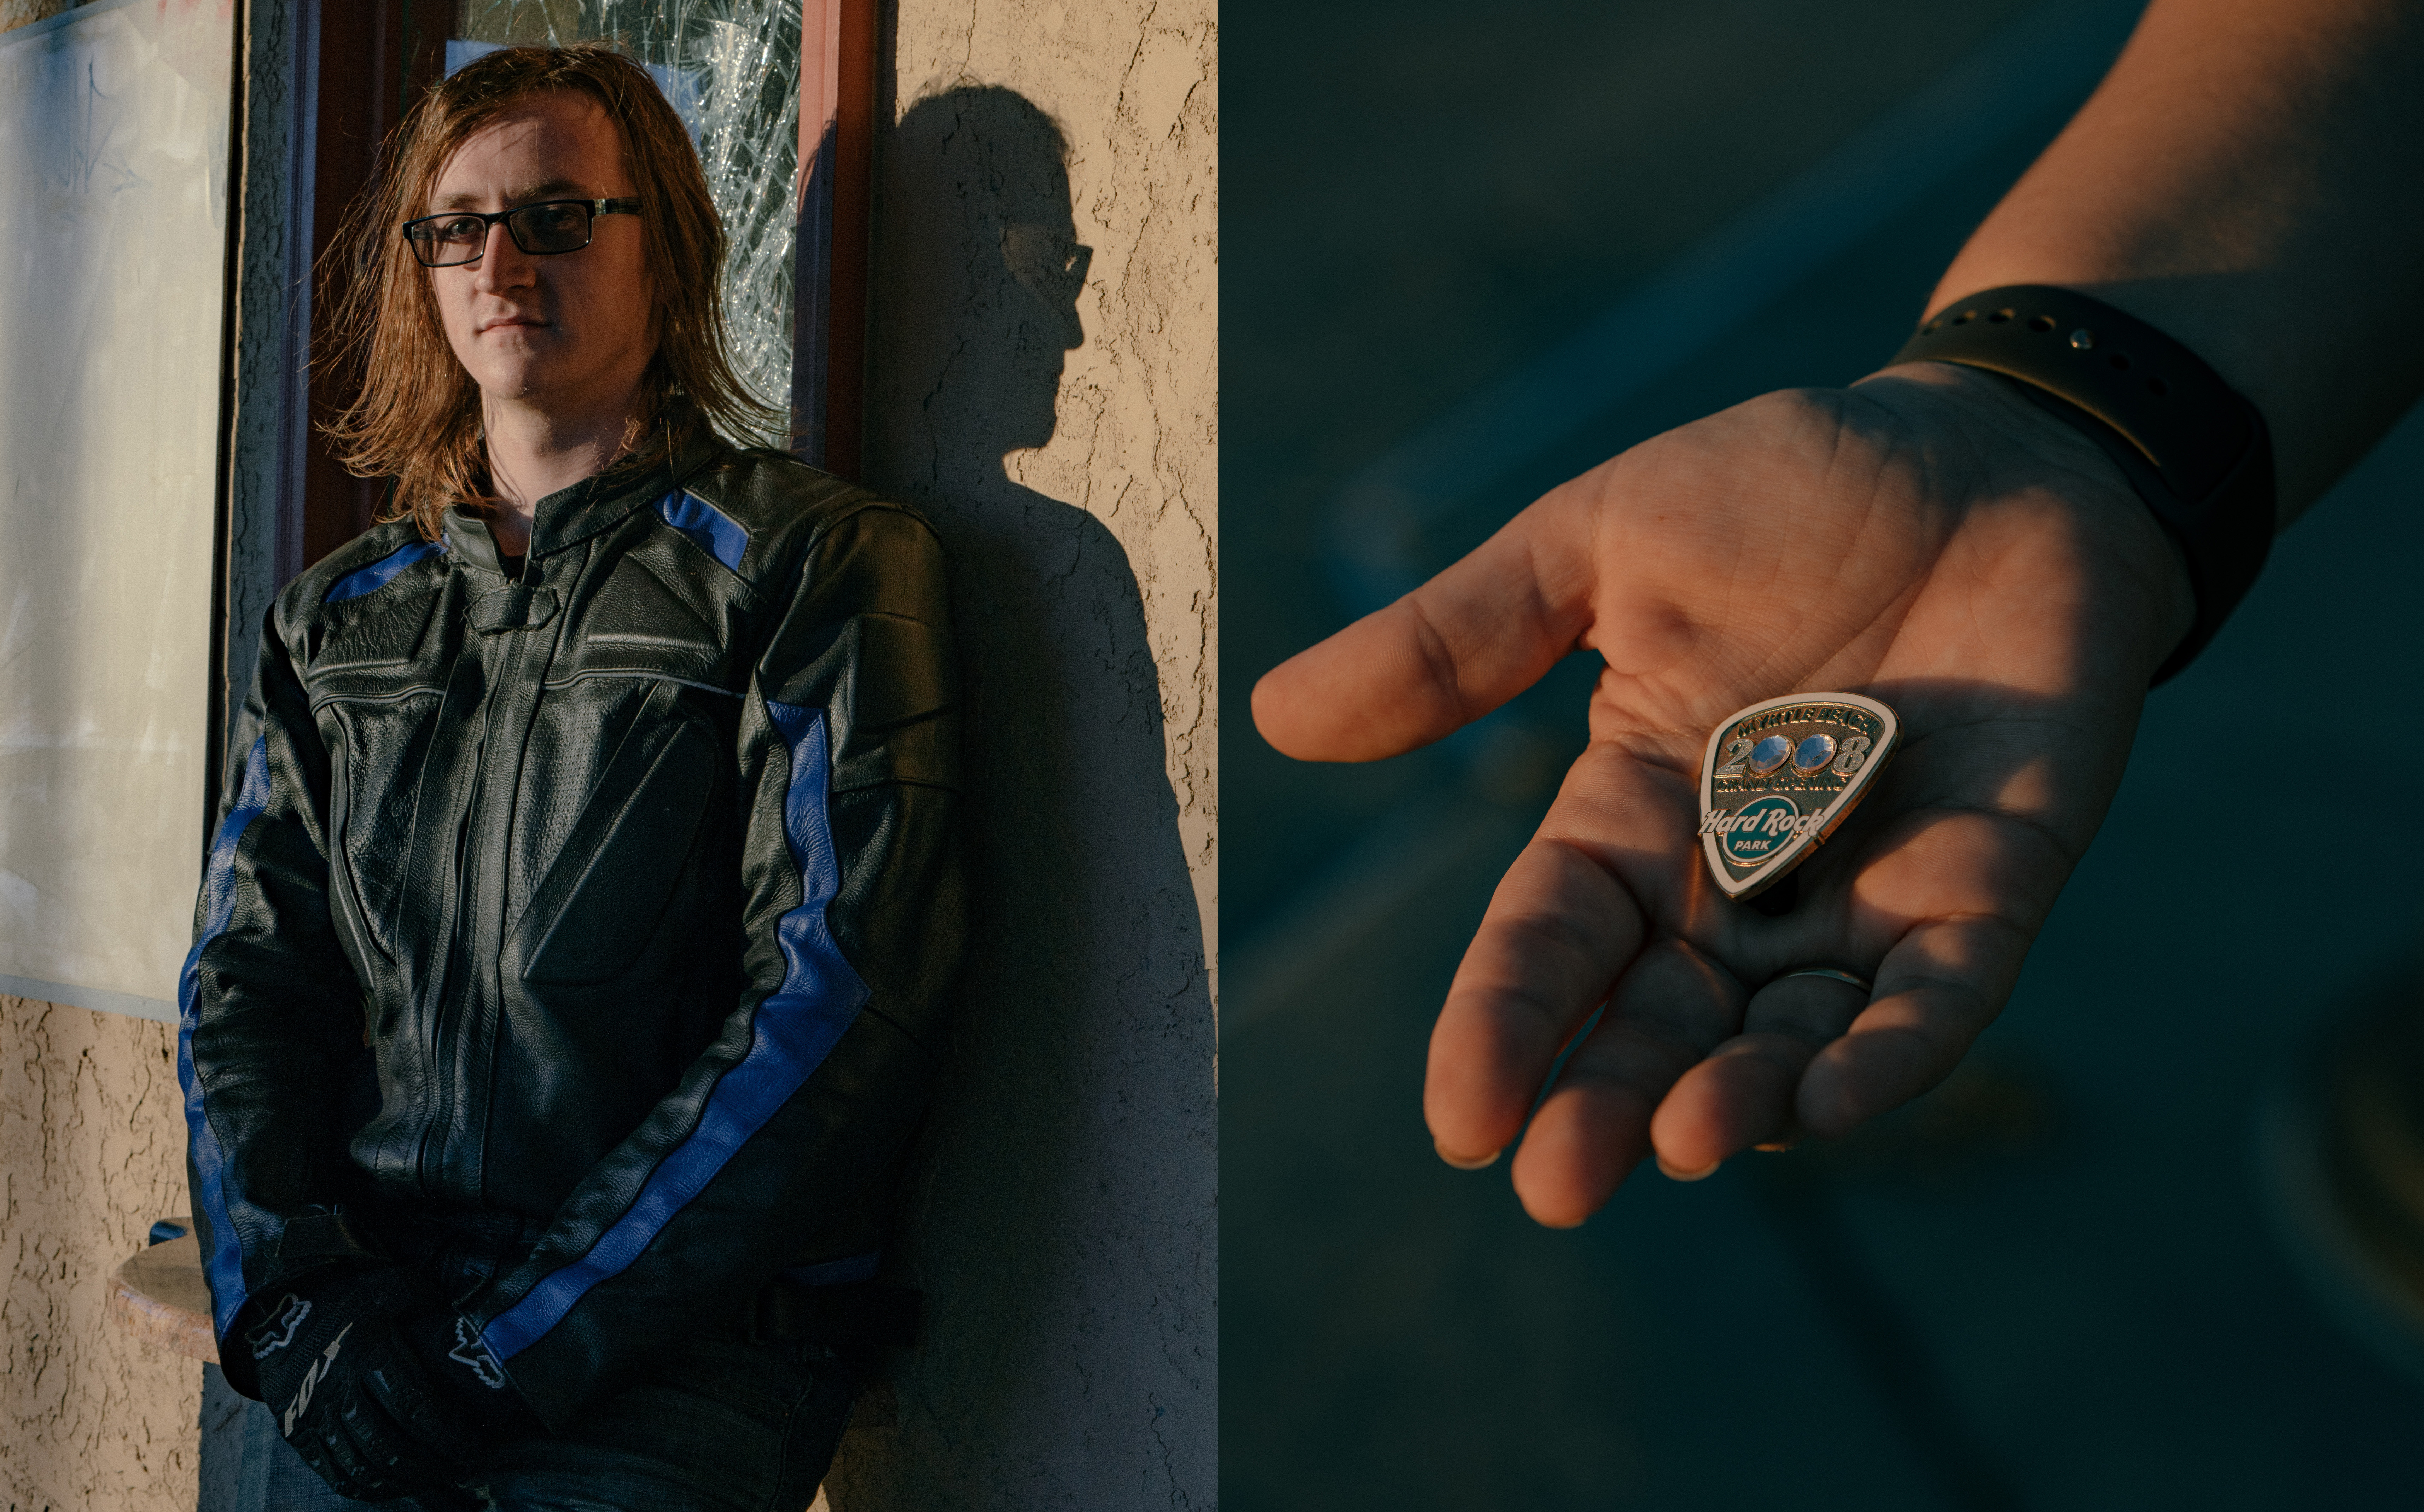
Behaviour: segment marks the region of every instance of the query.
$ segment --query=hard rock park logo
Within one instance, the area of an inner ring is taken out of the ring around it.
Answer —
[[[1892,709],[1879,701],[1854,693],[1809,692],[1772,698],[1735,712],[1711,733],[1700,770],[1698,838],[1715,885],[1728,898],[1744,900],[1759,895],[1808,859],[1872,787],[1899,742],[1900,724]]]
[[[1714,809],[1704,810],[1699,835],[1718,836],[1719,846],[1730,860],[1742,867],[1753,867],[1771,858],[1791,839],[1810,833],[1822,816],[1818,812],[1803,815],[1791,798],[1778,794],[1759,797],[1735,813]]]

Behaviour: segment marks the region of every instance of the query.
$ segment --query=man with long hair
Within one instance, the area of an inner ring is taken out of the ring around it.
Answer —
[[[872,1286],[895,1171],[921,1108],[961,949],[955,662],[938,544],[917,515],[783,456],[729,443],[768,419],[725,360],[718,280],[724,238],[685,129],[640,68],[588,46],[492,52],[435,87],[406,121],[348,234],[362,393],[334,429],[353,468],[397,480],[391,517],[290,583],[269,617],[207,869],[180,999],[192,1187],[223,1369],[330,1488],[283,1496],[526,1506],[803,1507],[814,1493],[872,1348],[905,1336],[915,1297]]]

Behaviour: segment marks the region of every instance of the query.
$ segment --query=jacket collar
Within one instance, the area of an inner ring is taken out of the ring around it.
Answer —
[[[501,557],[485,519],[464,506],[456,505],[446,510],[442,522],[442,541],[449,558],[458,563],[492,573],[502,574]]]
[[[574,545],[618,523],[639,508],[655,504],[680,482],[710,463],[725,446],[710,435],[703,435],[672,455],[642,470],[612,470],[541,498],[534,506],[534,520],[527,554],[533,561]],[[502,573],[499,551],[482,516],[458,505],[446,511],[443,533],[450,549],[468,565]]]

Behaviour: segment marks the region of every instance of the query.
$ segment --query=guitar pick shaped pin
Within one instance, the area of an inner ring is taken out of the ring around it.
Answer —
[[[1709,867],[1722,892],[1733,899],[1748,899],[1777,883],[1816,851],[1865,794],[1897,745],[1900,724],[1890,708],[1874,700],[1845,692],[1797,693],[1755,704],[1729,717],[1712,736],[1702,763],[1700,838]]]

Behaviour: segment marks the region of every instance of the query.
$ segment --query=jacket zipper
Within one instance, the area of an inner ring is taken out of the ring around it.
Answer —
[[[479,733],[469,770],[470,797],[457,822],[452,863],[454,899],[447,958],[431,1015],[426,1057],[434,1105],[424,1122],[415,1159],[415,1184],[423,1197],[433,1200],[439,1195],[431,1167],[434,1156],[442,1164],[442,1140],[454,1112],[454,1080],[448,1062],[459,995],[471,989],[464,922],[474,905],[472,839],[486,798],[486,760],[490,720],[502,678],[484,658]],[[505,663],[510,647],[500,645],[496,661]]]

